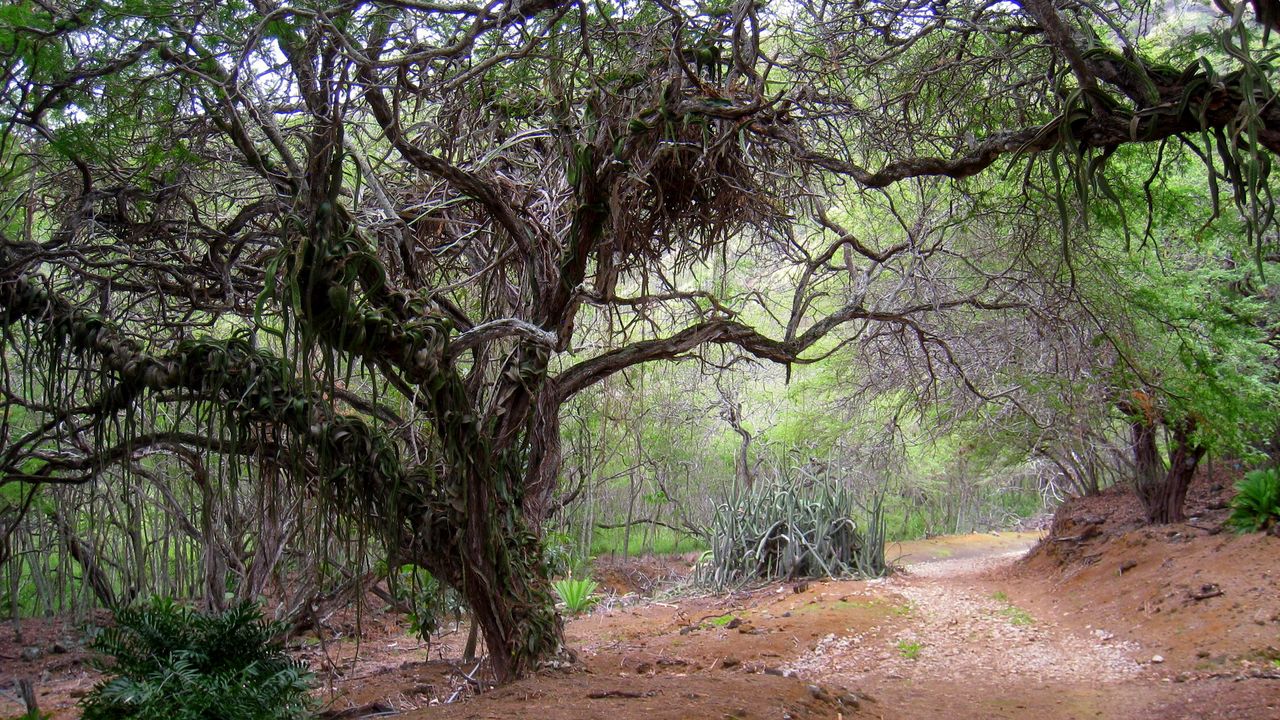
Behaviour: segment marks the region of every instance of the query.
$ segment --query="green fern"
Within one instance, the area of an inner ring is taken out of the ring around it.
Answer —
[[[310,675],[302,665],[288,657],[275,639],[284,630],[282,624],[264,622],[255,604],[242,603],[218,615],[205,615],[164,598],[156,598],[148,604],[116,611],[115,626],[102,631],[89,646],[115,662],[100,666],[115,675],[97,685],[84,701],[84,720],[292,720],[308,716]]]
[[[1231,503],[1233,512],[1227,522],[1240,533],[1264,531],[1280,520],[1280,470],[1273,468],[1249,472],[1236,486],[1237,493]]]

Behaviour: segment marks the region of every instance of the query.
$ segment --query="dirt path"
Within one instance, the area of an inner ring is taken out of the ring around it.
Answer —
[[[987,682],[995,678],[1008,685],[1044,683],[1117,682],[1136,676],[1142,670],[1137,662],[1141,649],[1132,643],[1117,642],[1104,630],[1093,636],[1082,636],[1047,619],[1037,618],[1011,600],[1005,590],[991,590],[992,583],[981,580],[978,574],[1016,559],[1022,552],[1014,551],[992,556],[935,561],[907,566],[909,575],[899,575],[872,586],[875,590],[892,593],[906,599],[897,618],[889,627],[875,626],[853,635],[832,633],[792,666],[809,674],[841,678],[847,685],[862,686],[870,679],[891,678],[912,682],[940,681]]]
[[[1052,588],[1012,576],[1013,566],[1032,544],[1031,538],[975,536],[925,540],[902,548],[905,559],[916,558],[890,579],[867,582],[858,594],[864,598],[899,598],[901,603],[882,623],[833,631],[786,667],[805,680],[857,688],[879,699],[880,717],[1015,718],[1058,719],[1280,718],[1280,683],[1213,679],[1202,682],[1183,682],[1185,675],[1172,671],[1151,651],[1163,642],[1159,637],[1144,643],[1119,638],[1103,617],[1084,612],[1056,612]]]
[[[1143,690],[1142,649],[1134,643],[1117,641],[1106,629],[1087,634],[1049,618],[1037,617],[1015,599],[993,575],[1019,558],[1032,544],[1027,538],[982,540],[980,535],[912,546],[910,554],[924,561],[905,564],[905,571],[885,580],[866,583],[865,595],[901,597],[901,606],[882,624],[828,634],[811,650],[788,665],[802,678],[864,689],[882,700],[883,706],[935,712],[950,717],[1030,717],[1043,718],[1131,717],[1152,699]]]
[[[1280,720],[1280,680],[1241,678],[1241,669],[1271,667],[1257,657],[1280,640],[1271,623],[1254,605],[1277,555],[1271,540],[1222,538],[1191,553],[1183,544],[1175,564],[1158,536],[1102,550],[1087,584],[1013,567],[1036,534],[964,535],[896,545],[888,552],[905,570],[883,580],[780,584],[724,595],[682,596],[659,601],[603,603],[597,611],[568,621],[568,639],[583,663],[573,672],[540,675],[448,705],[467,669],[440,657],[456,657],[462,633],[425,646],[407,638],[389,615],[385,634],[363,640],[360,661],[344,659],[352,648],[342,645],[326,665],[312,657],[312,667],[333,669],[323,698],[333,712],[351,708],[421,720],[542,717],[560,720],[681,720],[687,718],[793,719],[1030,718],[1034,720]],[[1192,600],[1165,602],[1166,611],[1143,615],[1144,599],[1156,590],[1165,593],[1179,562],[1189,566],[1178,571],[1200,584],[1209,571],[1225,592],[1222,609]],[[60,674],[46,671],[41,680],[59,720],[75,718],[74,699],[97,679],[80,668]],[[1257,563],[1228,572],[1226,557]],[[1246,640],[1219,629],[1228,626],[1253,633]],[[0,717],[15,715],[0,693]],[[1222,618],[1222,625],[1201,625],[1205,617]],[[1154,653],[1166,655],[1167,662],[1152,663]],[[1231,645],[1211,643],[1222,635]]]

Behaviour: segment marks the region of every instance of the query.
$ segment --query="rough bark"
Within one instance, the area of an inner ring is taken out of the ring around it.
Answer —
[[[1206,450],[1192,440],[1194,425],[1189,421],[1174,422],[1169,428],[1169,460],[1167,464],[1161,456],[1158,445],[1158,424],[1143,416],[1131,421],[1135,464],[1135,483],[1137,494],[1144,507],[1147,523],[1165,524],[1185,521],[1185,501],[1188,488],[1200,461]]]

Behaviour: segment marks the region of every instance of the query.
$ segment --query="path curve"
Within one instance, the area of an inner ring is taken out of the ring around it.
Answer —
[[[1106,630],[1096,629],[1087,634],[1060,625],[1051,618],[1036,617],[1008,598],[991,572],[1014,563],[1027,549],[998,547],[987,553],[970,552],[961,557],[929,560],[906,565],[906,572],[868,583],[864,593],[870,597],[892,594],[903,601],[885,622],[872,627],[833,633],[820,640],[816,647],[790,664],[789,669],[811,680],[863,687],[894,681],[912,683],[951,681],[973,686],[1042,687],[1047,684],[1118,683],[1137,676],[1143,668],[1136,660],[1140,647],[1114,639]]]

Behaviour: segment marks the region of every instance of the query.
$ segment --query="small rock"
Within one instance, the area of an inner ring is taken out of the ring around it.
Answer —
[[[1123,574],[1129,570],[1137,566],[1137,561],[1130,559],[1122,562],[1119,567],[1119,574]]]
[[[855,710],[859,709],[861,702],[858,696],[854,693],[846,692],[837,698],[838,703],[843,707]]]
[[[43,656],[43,651],[37,647],[25,647],[21,652],[21,657],[24,661],[33,662],[39,659]]]
[[[1159,664],[1164,662],[1163,656],[1157,654],[1152,657],[1151,662],[1154,664]]]
[[[817,685],[811,684],[807,686],[808,693],[815,699],[821,701],[828,701],[832,700],[830,694]]]
[[[1201,649],[1196,651],[1196,657],[1201,659],[1210,657],[1210,651],[1203,649]]]

